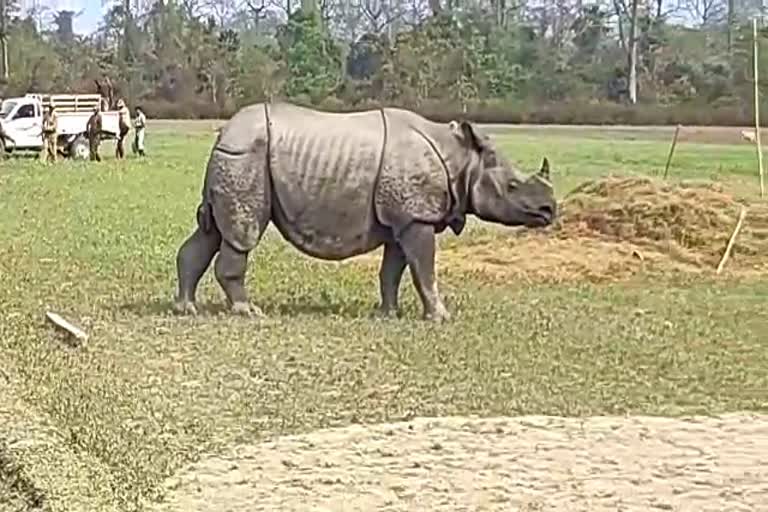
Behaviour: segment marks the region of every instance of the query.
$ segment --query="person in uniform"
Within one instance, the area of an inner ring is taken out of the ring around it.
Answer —
[[[5,152],[6,146],[6,141],[8,137],[3,128],[2,122],[0,122],[0,160],[1,160],[6,156]]]
[[[119,99],[117,103],[119,118],[119,131],[120,131],[116,146],[116,158],[121,159],[125,157],[124,141],[130,129],[130,112],[123,99]]]
[[[135,134],[133,148],[134,153],[137,153],[141,156],[145,156],[144,141],[145,135],[146,119],[145,115],[140,107],[136,107],[135,110],[134,126]]]
[[[41,153],[40,158],[46,162],[50,161],[55,163],[57,158],[57,133],[58,129],[57,122],[57,116],[54,105],[49,105],[46,109],[43,117],[42,126],[43,147]]]
[[[101,161],[99,153],[99,147],[101,139],[102,125],[102,118],[100,106],[96,105],[94,108],[94,112],[87,122],[87,132],[89,143],[89,156],[91,161]]]

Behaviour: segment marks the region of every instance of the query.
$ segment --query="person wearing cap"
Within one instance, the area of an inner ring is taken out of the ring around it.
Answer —
[[[116,146],[116,158],[121,159],[125,157],[124,141],[130,129],[130,112],[123,99],[118,99],[117,106],[119,117],[119,129],[120,131]]]
[[[50,161],[55,163],[57,158],[57,116],[54,105],[48,105],[45,111],[42,122],[42,131],[43,145],[40,156],[40,159],[45,161],[46,163]]]
[[[101,139],[102,127],[102,118],[100,106],[96,105],[93,110],[95,110],[87,123],[87,134],[89,142],[89,156],[91,161],[101,161],[99,153],[99,147]]]
[[[141,156],[145,156],[144,143],[146,121],[146,117],[141,108],[136,106],[135,111],[134,126],[135,134],[133,148],[134,153],[137,153]]]

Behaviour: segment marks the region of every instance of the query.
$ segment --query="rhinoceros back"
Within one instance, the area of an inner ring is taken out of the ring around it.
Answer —
[[[373,198],[385,137],[385,125],[380,111],[349,113],[326,113],[288,104],[271,104],[269,108],[269,140],[270,172],[273,190],[273,220],[283,235],[305,252],[325,259],[340,259],[367,251],[378,243],[375,239],[376,221],[373,205]]]

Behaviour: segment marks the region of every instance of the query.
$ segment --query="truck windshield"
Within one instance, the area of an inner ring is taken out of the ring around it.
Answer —
[[[8,116],[12,112],[16,105],[16,101],[9,101],[7,100],[2,102],[2,106],[0,108],[0,118],[4,118]]]

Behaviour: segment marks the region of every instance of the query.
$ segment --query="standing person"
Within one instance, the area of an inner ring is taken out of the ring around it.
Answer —
[[[146,120],[146,116],[145,115],[140,107],[136,107],[135,110],[134,126],[135,134],[133,147],[134,153],[138,153],[141,157],[145,156],[144,144]]]
[[[8,138],[3,128],[2,122],[0,122],[0,160],[4,159],[6,155],[6,139]]]
[[[130,112],[123,99],[118,99],[117,105],[119,116],[119,136],[116,147],[116,158],[121,159],[125,157],[124,141],[130,129]]]
[[[99,105],[94,106],[94,112],[87,122],[87,132],[89,143],[89,156],[91,161],[101,161],[99,153],[99,147],[101,139],[102,125],[102,117]]]
[[[43,147],[40,155],[40,159],[44,160],[46,163],[50,161],[55,163],[57,158],[57,142],[58,120],[54,105],[48,105],[45,111],[42,122],[42,127]]]

